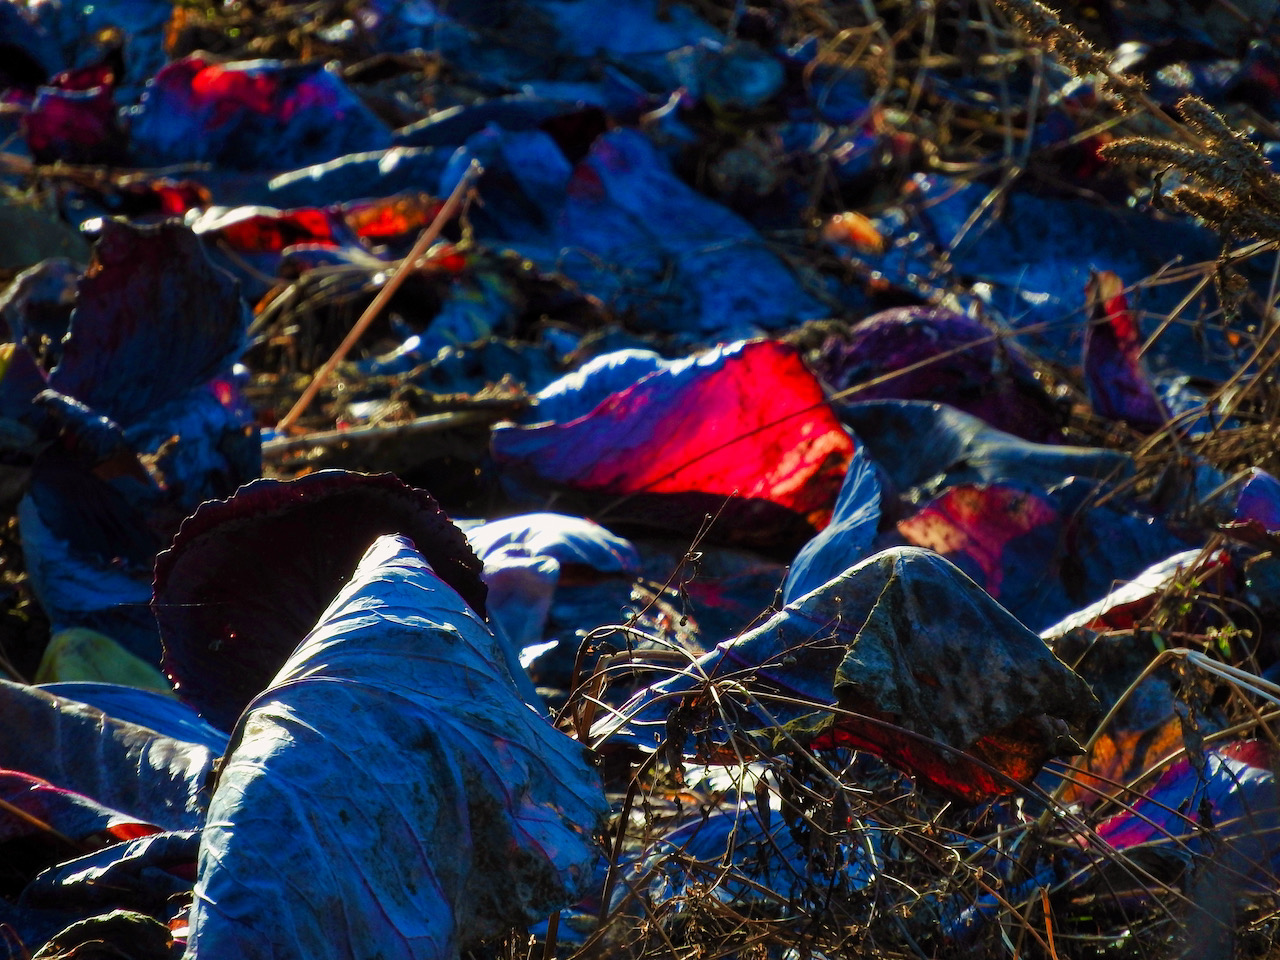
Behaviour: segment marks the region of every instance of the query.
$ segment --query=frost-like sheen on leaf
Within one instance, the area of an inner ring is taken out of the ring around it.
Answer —
[[[541,512],[510,517],[484,523],[467,531],[467,540],[488,569],[490,563],[522,557],[547,557],[563,566],[605,574],[634,574],[640,572],[640,559],[635,547],[629,541],[615,535],[600,525],[582,518],[547,512]]]
[[[163,736],[153,730],[116,719],[91,706],[24,685],[0,680],[0,749],[0,769],[18,770],[89,797],[102,805],[169,829],[188,829],[201,824],[208,796],[204,789],[215,758],[208,747]]]
[[[187,958],[229,958],[451,958],[467,943],[517,924],[529,923],[580,896],[596,854],[591,837],[607,807],[601,787],[579,744],[561,734],[519,697],[495,637],[403,537],[382,537],[371,547],[353,577],[274,681],[243,716],[213,798],[202,842]]]

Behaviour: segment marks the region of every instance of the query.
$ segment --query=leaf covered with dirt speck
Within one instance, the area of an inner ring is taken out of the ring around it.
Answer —
[[[607,806],[598,780],[580,747],[520,698],[495,636],[403,537],[382,537],[369,550],[353,578],[240,723],[214,796],[202,841],[187,957],[349,958],[381,955],[408,958],[454,957],[465,944],[518,923],[528,923],[579,897],[596,853],[592,836]]]

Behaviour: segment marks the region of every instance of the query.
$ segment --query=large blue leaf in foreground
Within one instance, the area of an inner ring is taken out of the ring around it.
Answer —
[[[187,958],[453,958],[466,943],[536,919],[579,897],[595,856],[592,835],[606,808],[603,792],[580,747],[519,698],[497,641],[477,616],[402,537],[383,537],[367,552],[353,578],[240,723],[214,796],[202,841]]]

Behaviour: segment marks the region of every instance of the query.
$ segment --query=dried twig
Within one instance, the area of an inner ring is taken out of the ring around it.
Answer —
[[[444,226],[460,209],[472,184],[482,171],[478,162],[473,162],[461,178],[435,218],[421,233],[413,248],[388,278],[382,288],[332,355],[316,373],[307,388],[291,410],[277,423],[277,431],[285,433],[305,411],[329,377],[399,288],[412,270],[439,236]]]

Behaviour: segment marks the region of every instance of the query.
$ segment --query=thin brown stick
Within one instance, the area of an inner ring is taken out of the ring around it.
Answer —
[[[276,428],[279,433],[285,433],[304,412],[336,368],[397,291],[413,268],[439,236],[444,226],[459,210],[472,184],[482,171],[478,161],[473,161],[432,221],[423,231],[411,251],[400,263],[334,353],[316,373],[307,388],[289,412],[278,423]]]
[[[84,848],[69,837],[59,831],[48,823],[23,809],[5,800],[0,799],[0,810],[59,841],[71,850],[79,854],[86,852]]]

